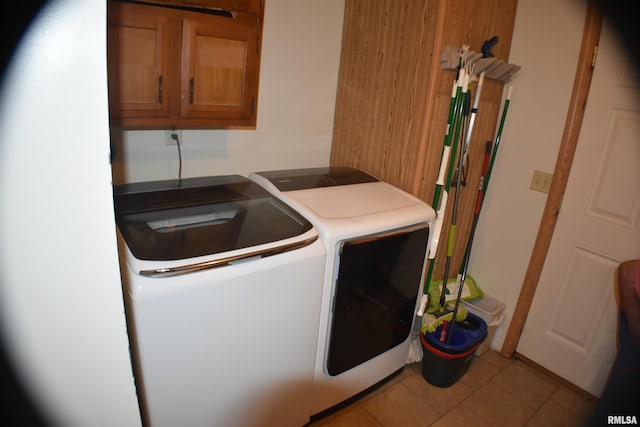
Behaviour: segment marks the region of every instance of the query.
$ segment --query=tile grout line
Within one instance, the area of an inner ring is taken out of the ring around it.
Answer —
[[[416,364],[405,364],[405,372],[389,383],[372,393],[364,396],[353,404],[351,408],[360,407],[377,426],[386,427],[378,418],[366,408],[364,404],[379,393],[385,393],[397,386],[401,386],[419,401],[431,410],[437,417],[428,425],[433,425],[439,422],[451,412],[456,409],[465,409],[491,426],[492,421],[484,418],[463,404],[474,397],[478,397],[477,393],[482,393],[482,388],[490,384],[532,410],[532,414],[524,419],[522,426],[528,425],[550,401],[559,403],[553,400],[555,394],[562,388],[564,383],[556,381],[544,372],[539,372],[536,368],[518,359],[507,359],[503,361],[496,359],[494,355],[487,357],[480,355],[474,362],[481,360],[493,369],[489,370],[490,375],[485,376],[483,371],[477,371],[481,373],[468,383],[462,379],[458,380],[471,390],[470,394],[442,413],[434,408],[415,391],[404,382],[408,379],[416,377],[426,381],[422,375],[421,368]],[[528,402],[521,399],[518,394],[506,389],[497,382],[497,378],[517,361],[521,363],[537,377],[547,381],[552,385],[550,392],[539,404],[537,408],[533,406]],[[474,366],[470,366],[468,371],[463,378],[471,372]],[[564,409],[568,411],[571,409],[560,405]],[[339,413],[333,415],[339,416]]]
[[[494,379],[511,366],[513,359],[507,360],[507,363],[499,365],[491,362],[490,358],[483,358],[483,360],[493,367],[497,369],[496,373],[492,375],[484,381],[468,396],[462,400],[450,410],[458,407],[462,407],[465,401],[472,399],[478,393],[482,393],[482,388],[490,383],[520,402],[522,402],[521,400],[495,382]],[[492,426],[493,420],[484,418],[481,414],[476,413],[472,408],[465,408],[464,409],[468,410],[475,416],[479,418],[487,424]],[[527,403],[523,402],[529,407],[533,409],[535,415],[536,410]],[[464,383],[464,377],[460,380]],[[479,359],[481,356],[475,356]]]
[[[528,402],[522,399],[516,394],[514,394],[497,383],[492,380],[497,376],[496,374],[490,381],[490,382],[516,400],[524,404],[533,410],[532,415],[527,418],[523,425],[523,426],[527,426],[528,424],[538,413],[552,397],[555,392],[559,389],[560,385],[557,381],[552,381],[553,385],[554,386],[552,390],[542,403],[541,403],[539,408],[535,408]],[[532,373],[537,377],[546,380],[551,380],[547,377],[543,377],[542,375],[538,375],[538,373],[534,367],[524,364],[526,367],[531,368]],[[511,365],[511,361],[505,368]],[[519,360],[517,359],[511,359],[514,360]]]

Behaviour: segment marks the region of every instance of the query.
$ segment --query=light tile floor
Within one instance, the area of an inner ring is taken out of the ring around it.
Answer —
[[[423,426],[446,427],[482,427],[489,426],[512,427],[525,426],[529,427],[586,426],[595,406],[595,401],[591,398],[543,371],[516,359],[506,359],[491,349],[474,359],[467,372],[457,383],[447,388],[439,388],[431,385],[422,376],[420,362],[406,366],[401,374],[343,409],[309,424],[314,427],[419,427]]]

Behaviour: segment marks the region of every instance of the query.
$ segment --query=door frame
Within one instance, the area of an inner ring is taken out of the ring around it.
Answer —
[[[583,34],[576,73],[567,116],[559,150],[548,195],[531,256],[518,299],[500,353],[504,357],[511,358],[515,352],[531,306],[549,249],[568,180],[583,120],[595,63],[596,54],[602,25],[602,17],[595,0],[588,0]]]

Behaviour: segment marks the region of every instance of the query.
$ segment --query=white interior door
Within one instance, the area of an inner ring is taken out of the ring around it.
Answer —
[[[557,224],[531,309],[517,348],[518,352],[596,396],[601,394],[616,352],[617,328],[617,308],[614,296],[614,282],[615,270],[621,261],[640,257],[640,109],[637,73],[622,47],[618,43],[610,23],[604,19],[596,67],[594,71],[588,102],[574,160]]]

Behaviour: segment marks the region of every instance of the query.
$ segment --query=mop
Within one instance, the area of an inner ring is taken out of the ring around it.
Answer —
[[[484,182],[489,166],[491,154],[491,141],[488,141],[486,145],[483,167],[475,203],[474,214],[469,237],[465,251],[459,279],[459,284],[458,293],[456,298],[452,317],[457,319],[457,315],[460,308],[460,302],[467,274],[468,266],[472,244],[478,221],[483,198]],[[448,330],[444,323],[441,330],[440,341],[450,343],[451,338],[455,322],[451,321]]]
[[[463,155],[459,167],[460,171],[466,170],[465,169],[468,158],[468,150],[474,125],[475,119],[478,109],[479,101],[485,77],[485,71],[481,71],[478,78],[477,91],[469,122],[469,127],[465,142],[462,148]],[[440,307],[444,307],[447,303],[455,300],[455,294],[460,286],[460,275],[455,279],[448,279],[449,267],[445,265],[445,273],[443,277],[443,282],[447,280],[447,290],[446,294],[440,294]],[[479,298],[483,296],[482,290],[476,284],[471,276],[462,288],[462,298],[469,299]],[[455,214],[452,218],[453,237],[451,238],[455,239]],[[440,323],[429,325],[428,329],[432,332]],[[471,72],[475,72],[475,64],[471,64]],[[436,287],[440,287],[442,282],[435,282]],[[464,179],[461,182],[466,186]],[[457,202],[454,202],[454,206],[457,206]],[[464,320],[464,316],[462,318],[457,320]],[[460,172],[456,173],[460,176]],[[432,298],[436,297],[432,294]],[[452,246],[451,251],[454,251]]]
[[[454,307],[453,314],[453,318],[457,318],[458,313],[460,309],[460,301],[467,274],[471,250],[482,206],[487,190],[490,177],[497,154],[506,117],[510,101],[513,86],[510,84],[504,104],[499,127],[496,135],[494,149],[490,149],[492,144],[489,140],[486,145],[484,161],[474,211],[474,215],[470,234],[465,251],[459,277],[459,281],[460,285]],[[451,322],[448,330],[443,326],[441,332],[441,343],[444,337],[449,344],[453,333],[455,322]]]
[[[430,283],[430,306],[429,310],[430,316],[423,319],[423,332],[432,332],[442,323],[453,319],[462,320],[466,317],[466,312],[454,312],[448,307],[447,300],[447,294],[455,291],[456,282],[453,283],[453,289],[449,289],[448,278],[451,260],[453,255],[455,245],[457,221],[457,213],[460,194],[460,185],[462,170],[466,161],[476,115],[478,110],[479,101],[481,94],[484,77],[484,73],[481,73],[479,78],[473,106],[470,112],[467,110],[464,115],[466,116],[470,114],[468,127],[465,131],[464,140],[461,146],[459,160],[458,160],[456,173],[458,177],[455,187],[456,189],[453,207],[451,222],[448,235],[447,254],[445,261],[444,273],[440,293],[439,303],[436,306],[436,299],[433,288],[436,283]],[[453,316],[458,314],[460,318]]]
[[[436,226],[433,232],[434,240],[430,248],[434,251],[429,253],[430,263],[427,279],[425,282],[425,294],[421,306],[422,314],[427,305],[429,292],[427,291],[431,285],[433,270],[439,244],[439,240],[446,211],[449,196],[459,137],[463,119],[463,108],[466,101],[468,86],[468,74],[463,70],[461,70],[460,77],[457,84],[461,86],[460,95],[457,100],[456,110],[454,113],[453,124],[453,139],[451,139],[451,134],[448,134],[442,159],[435,189],[433,206],[439,206],[436,215]]]
[[[455,194],[448,238],[447,253],[443,276],[443,283],[439,303],[439,313],[436,317],[436,321],[427,326],[428,330],[437,327],[438,323],[443,322],[442,333],[440,339],[443,343],[446,336],[446,324],[450,319],[453,324],[455,320],[463,320],[456,317],[459,311],[455,310],[451,310],[447,308],[446,296],[448,292],[448,281],[451,261],[454,253],[457,228],[457,214],[461,190],[462,172],[466,161],[474,124],[476,116],[484,78],[484,72],[480,76],[474,101],[469,120],[469,124],[464,133],[464,140],[461,146],[456,172],[457,178],[455,184]],[[459,294],[462,292],[463,284],[458,285]],[[451,319],[446,315],[452,311]],[[469,114],[469,111],[465,111],[465,116]],[[467,313],[461,313],[465,318]]]
[[[428,301],[428,288],[433,272],[447,201],[447,192],[442,193],[442,187],[448,182],[450,183],[450,175],[445,181],[445,175],[453,152],[454,158],[457,144],[451,145],[453,129],[460,115],[461,107],[468,82],[464,70],[460,70],[457,80],[453,82],[447,124],[445,131],[440,167],[437,177],[432,206],[438,208],[432,232],[432,237],[428,250],[429,265],[422,296],[412,327],[411,333],[412,337],[407,363],[416,362],[422,360],[422,350],[419,335]]]
[[[486,54],[487,49],[489,54],[491,45],[484,49],[483,45],[483,55],[479,55],[473,52],[469,52],[467,48],[463,47],[466,59],[466,67],[471,70],[470,73],[480,73],[481,81],[483,76],[505,82],[509,82],[513,76],[521,67],[516,65],[507,64]],[[458,295],[455,299],[457,308],[459,305],[459,301],[463,296],[462,292],[465,292],[465,298],[470,299],[482,297],[482,292],[477,286],[471,277],[466,278],[466,270],[462,275],[468,256],[465,252],[460,272],[453,282],[454,286],[458,285]],[[466,316],[466,311],[463,306],[461,311],[455,307],[452,314],[446,313],[440,316],[428,319],[423,319],[423,332],[433,332],[444,321],[448,321],[452,319],[463,320]],[[502,115],[486,177],[483,186],[487,187],[495,159],[511,97],[512,85],[510,84],[503,109]],[[444,311],[445,296],[444,292],[445,286],[449,288],[448,269],[446,269],[442,282],[442,289],[439,309]],[[442,60],[442,68],[451,68],[451,63],[447,60]],[[445,52],[450,56],[452,50],[445,48]],[[432,290],[430,299],[435,299]],[[477,107],[475,101],[473,107]]]

